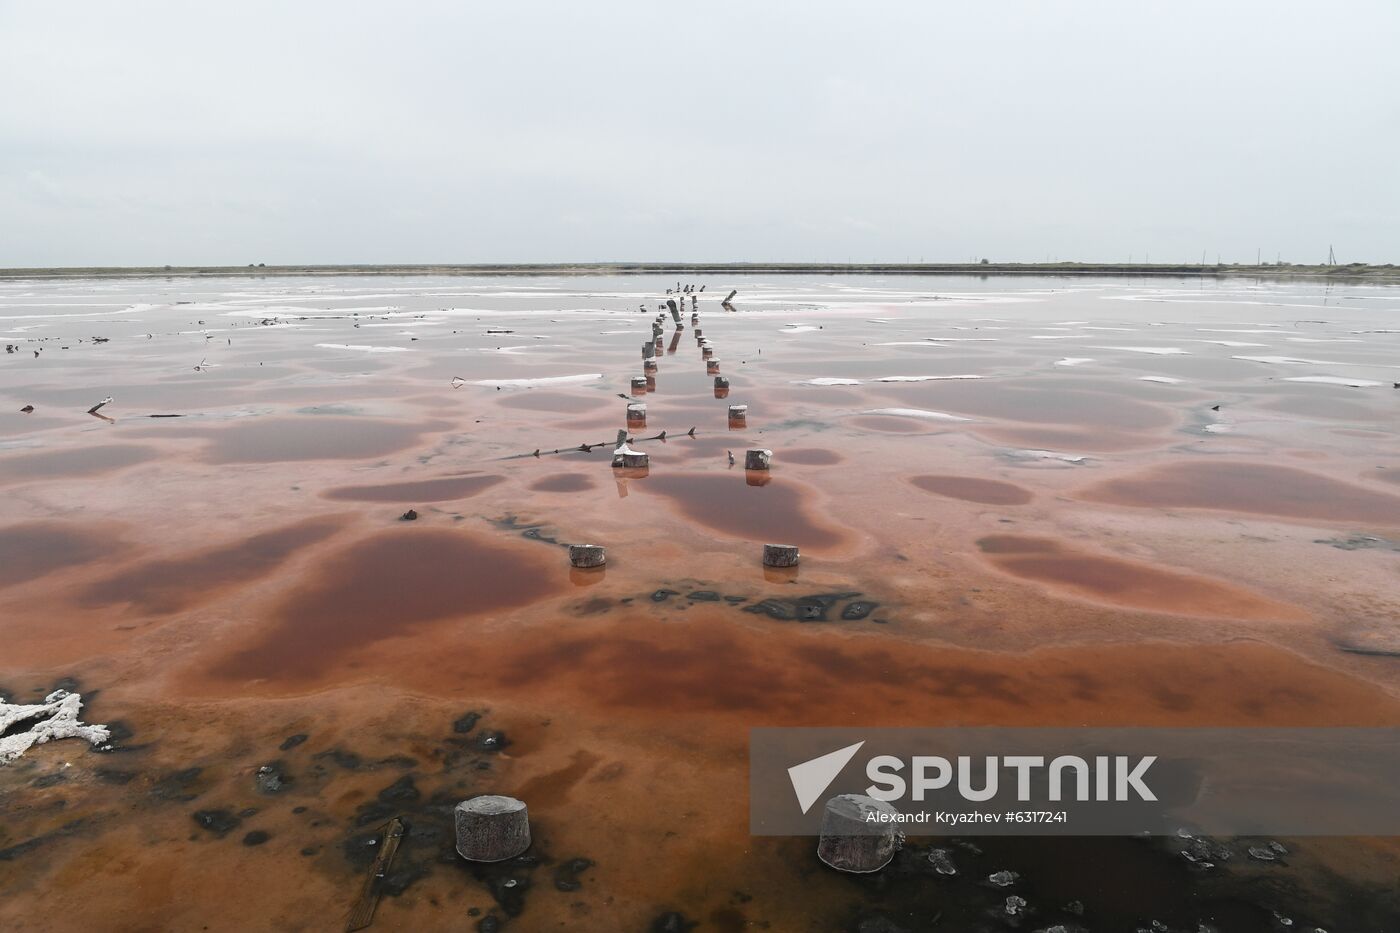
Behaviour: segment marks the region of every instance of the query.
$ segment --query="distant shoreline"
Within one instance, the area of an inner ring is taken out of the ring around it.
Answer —
[[[653,275],[783,275],[790,274],[863,275],[1086,276],[1204,278],[1231,278],[1235,277],[1400,283],[1400,267],[1392,264],[1309,265],[1287,264],[1238,265],[1090,263],[764,263],[760,262],[684,263],[601,262],[597,263],[293,265],[20,268],[0,269],[0,280],[11,279],[316,276],[379,276],[402,275],[424,276]]]

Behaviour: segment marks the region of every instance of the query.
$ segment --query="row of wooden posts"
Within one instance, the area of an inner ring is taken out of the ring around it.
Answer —
[[[822,862],[838,870],[864,873],[878,870],[889,863],[902,840],[893,822],[883,823],[868,819],[871,810],[889,811],[889,804],[856,795],[841,795],[827,800],[817,852]],[[457,852],[465,859],[481,862],[502,861],[522,854],[532,844],[527,804],[509,796],[484,795],[459,803],[454,810]],[[728,396],[729,382],[720,372],[720,361],[700,327],[697,292],[691,291],[691,322],[707,373],[714,376],[715,397],[723,399]],[[652,321],[652,339],[642,345],[644,375],[631,377],[633,394],[647,392],[658,369],[656,358],[664,328],[664,312]],[[628,431],[620,429],[612,461],[613,468],[640,470],[649,468],[649,454],[628,447]],[[606,547],[596,544],[570,544],[569,555],[572,566],[582,569],[603,568],[606,563]],[[763,545],[762,562],[769,567],[795,567],[800,559],[798,546],[772,543]],[[772,450],[762,448],[747,449],[743,464],[747,471],[767,472],[771,469]],[[629,400],[626,411],[627,427],[645,427],[646,404]],[[727,408],[731,427],[746,427],[748,405],[735,403]],[[677,291],[681,305],[671,297],[665,302],[678,332],[684,329],[680,314],[686,295]],[[732,292],[723,304],[728,304],[736,293]]]
[[[658,369],[657,356],[663,345],[664,327],[668,311],[677,334],[684,330],[681,314],[687,293],[691,301],[691,326],[708,374],[714,376],[714,397],[723,399],[728,397],[729,380],[720,373],[721,361],[701,328],[698,307],[698,291],[674,291],[679,299],[670,297],[651,323],[651,339],[642,344],[643,375],[631,377],[630,384],[633,394],[643,394],[654,388]],[[633,475],[644,475],[650,466],[649,454],[628,446],[628,429],[646,427],[647,409],[645,402],[628,400],[625,417],[627,428],[619,430],[611,464],[613,468],[633,471]],[[606,565],[606,548],[596,544],[574,544],[569,547],[572,567],[583,569],[596,569]],[[764,544],[762,554],[763,565],[771,567],[795,567],[801,560],[798,546],[783,544]],[[746,450],[744,465],[746,471],[767,473],[771,468],[772,451],[763,447]],[[731,403],[728,407],[728,422],[731,429],[746,428],[749,405]],[[727,308],[736,291],[732,291],[723,303]]]

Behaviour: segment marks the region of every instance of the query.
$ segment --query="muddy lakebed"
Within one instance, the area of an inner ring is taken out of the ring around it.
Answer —
[[[611,451],[667,281],[629,278],[368,277],[0,280],[0,697],[34,704],[58,687],[82,694],[82,719],[112,729],[100,747],[74,737],[36,746],[0,769],[0,929],[344,929],[392,819],[404,826],[370,929],[827,930],[1359,931],[1400,929],[1400,845],[1389,839],[914,839],[878,876],[841,876],[816,861],[813,841],[748,835],[747,730],[760,725],[1400,726],[1400,292],[1382,287],[1216,280],[738,276],[706,282],[697,309],[730,390],[716,393],[686,312],[679,335],[668,321],[634,435],[648,470],[612,470]],[[491,792],[528,802],[535,843],[517,859],[474,867],[453,852],[452,805]],[[606,544],[605,570],[571,570],[567,543]],[[796,570],[764,569],[763,542],[799,544]],[[767,476],[744,471],[744,450],[773,450]]]

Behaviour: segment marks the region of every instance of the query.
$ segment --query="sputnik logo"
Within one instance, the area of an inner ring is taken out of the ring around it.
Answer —
[[[806,814],[865,743],[862,741],[790,767],[788,773],[803,814]]]

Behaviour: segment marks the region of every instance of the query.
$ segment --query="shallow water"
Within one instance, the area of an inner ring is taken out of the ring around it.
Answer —
[[[1095,930],[1166,924],[1172,929],[1277,930],[1273,911],[1330,931],[1395,928],[1400,850],[1385,840],[1290,840],[1287,864],[1235,863],[1213,876],[1193,872],[1168,840],[984,840],[956,852],[967,879],[931,882],[911,868],[926,839],[884,881],[833,876],[816,864],[808,841],[750,838],[744,805],[747,729],[763,725],[1400,725],[1400,597],[1399,290],[1265,281],[740,277],[707,282],[700,319],[731,388],[718,399],[691,330],[665,332],[635,446],[651,455],[648,470],[612,471],[611,448],[665,282],[628,278],[321,278],[0,282],[0,332],[19,349],[0,362],[0,688],[28,699],[71,677],[87,697],[87,721],[121,724],[114,752],[55,742],[0,770],[0,926],[8,929],[339,928],[363,881],[376,828],[396,814],[410,825],[374,927],[463,930],[496,916],[513,929],[647,929],[674,912],[706,929],[853,930],[881,915],[902,928],[1000,929],[994,894],[970,876],[1007,868],[1023,873],[1033,929],[1077,921]],[[472,871],[450,855],[450,804],[484,791],[522,795],[531,807],[538,860]],[[606,570],[571,573],[563,545],[586,540],[608,546]],[[796,572],[765,571],[758,556],[766,540],[802,545]],[[824,621],[798,622],[784,606],[813,594],[843,594]],[[770,474],[746,473],[743,452],[773,449]],[[257,783],[264,764],[287,778],[274,792]],[[856,600],[875,608],[845,621],[838,608]],[[743,425],[728,421],[728,404],[749,405]],[[734,312],[716,302],[737,287]]]

